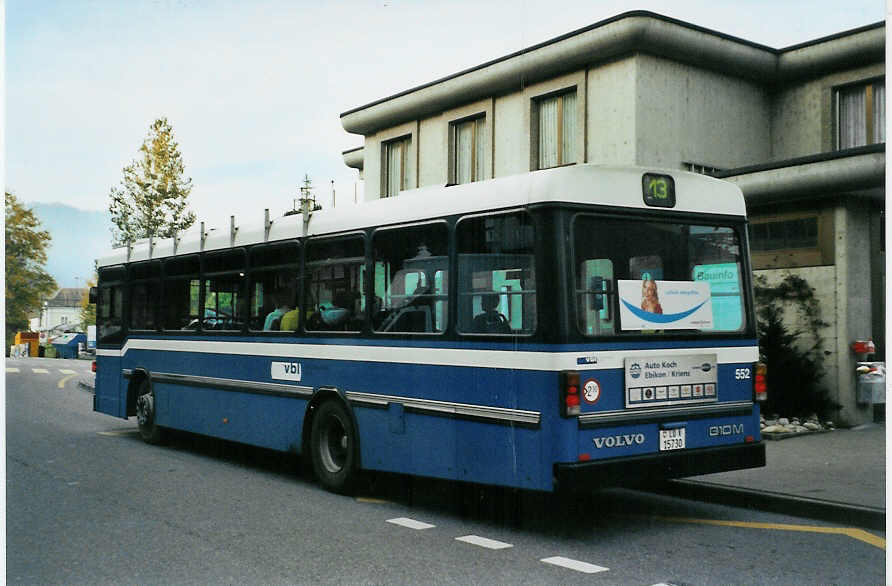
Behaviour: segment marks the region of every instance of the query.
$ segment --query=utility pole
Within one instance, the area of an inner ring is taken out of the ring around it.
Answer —
[[[299,208],[303,216],[303,235],[306,236],[310,219],[312,212],[322,209],[316,200],[311,180],[306,173],[303,184],[300,188]]]

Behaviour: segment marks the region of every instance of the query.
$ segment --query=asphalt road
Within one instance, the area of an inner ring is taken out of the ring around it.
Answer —
[[[87,371],[89,362],[42,359],[6,360],[7,474],[7,581],[11,584],[667,584],[879,584],[884,582],[885,535],[841,526],[627,490],[605,491],[572,503],[549,496],[382,475],[368,476],[356,498],[328,494],[302,475],[297,458],[188,435],[176,435],[168,446],[156,447],[141,443],[134,423],[92,412],[92,395],[77,385],[77,373]]]

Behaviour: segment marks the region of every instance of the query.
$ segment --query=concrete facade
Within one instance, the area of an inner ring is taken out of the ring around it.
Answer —
[[[854,339],[872,338],[878,345],[878,359],[885,359],[885,254],[880,217],[884,212],[885,142],[846,150],[837,150],[836,88],[885,79],[885,25],[879,23],[781,50],[770,48],[655,14],[641,11],[626,13],[457,74],[346,112],[341,117],[344,128],[365,138],[362,147],[344,153],[345,163],[359,170],[365,180],[365,199],[377,199],[382,191],[382,147],[389,139],[411,136],[410,187],[448,184],[450,176],[450,123],[474,116],[484,116],[486,129],[483,179],[536,170],[535,100],[572,88],[576,92],[575,160],[564,163],[633,164],[662,168],[704,170],[738,184],[745,194],[752,224],[804,219],[817,225],[817,243],[811,246],[753,252],[754,267],[774,281],[793,271],[817,289],[824,319],[831,323],[826,332],[827,386],[843,406],[836,420],[856,425],[871,418],[872,408],[854,403],[854,356],[849,348]]]

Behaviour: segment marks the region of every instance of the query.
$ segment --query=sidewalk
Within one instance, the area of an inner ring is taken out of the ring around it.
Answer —
[[[674,482],[669,491],[684,496],[731,502],[790,514],[865,525],[874,528],[884,528],[885,508],[885,423],[870,423],[855,428],[798,436],[782,440],[766,440],[766,467],[692,477]]]

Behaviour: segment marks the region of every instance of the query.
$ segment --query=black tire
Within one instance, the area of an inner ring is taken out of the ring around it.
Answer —
[[[349,494],[354,488],[358,471],[357,434],[349,414],[343,404],[335,400],[324,401],[318,408],[312,421],[310,444],[310,451],[314,473],[322,486],[330,491],[341,494]]]
[[[165,430],[156,424],[155,419],[155,398],[154,393],[147,379],[143,379],[140,383],[138,389],[136,403],[137,418],[140,435],[145,442],[149,444],[156,445],[161,444],[165,438]]]

